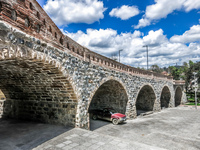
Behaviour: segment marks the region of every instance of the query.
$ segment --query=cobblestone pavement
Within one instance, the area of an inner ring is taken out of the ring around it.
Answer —
[[[129,150],[140,150],[138,149],[145,150],[143,149],[151,150],[161,149],[180,150],[200,150],[200,107],[196,110],[192,107],[177,107],[179,108],[166,109],[160,112],[150,115],[143,117],[139,117],[136,119],[127,121],[127,124],[117,125],[107,124],[93,131],[89,131],[81,129],[76,128],[64,133],[53,139],[35,148],[34,150],[41,150],[45,149],[50,150],[66,150],[70,149],[77,150],[92,150],[96,149],[105,150],[107,149],[112,150],[124,149]],[[98,119],[96,122],[99,123]]]
[[[96,149],[103,150],[159,150],[163,149],[178,150],[200,150],[200,107],[196,110],[190,106],[187,107],[181,107],[162,110],[161,112],[156,113],[146,116],[136,118],[138,119],[129,120],[124,124],[117,125],[107,122],[98,120],[92,121],[93,131],[76,128],[69,128],[58,126],[43,124],[25,123],[21,124],[10,122],[6,124],[0,121],[0,149],[3,150],[55,150],[92,150]],[[101,123],[102,127],[99,126]],[[7,125],[7,128],[4,126]]]

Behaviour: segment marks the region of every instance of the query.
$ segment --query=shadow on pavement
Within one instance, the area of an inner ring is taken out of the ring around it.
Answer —
[[[143,116],[148,115],[153,113],[153,111],[139,110],[137,110],[137,116]]]
[[[103,127],[104,126],[108,126],[106,125],[112,124],[112,122],[104,120],[99,120],[101,119],[96,120],[90,119],[90,130],[93,131],[98,129],[99,128]],[[124,123],[119,123],[118,125],[114,125],[112,126],[117,126],[126,124],[128,122],[122,122]]]
[[[107,126],[105,125],[111,124],[111,122],[104,120],[98,120],[100,119],[96,120],[90,119],[90,130],[93,131],[103,126]]]
[[[67,127],[63,126],[46,124],[33,122],[27,121],[23,121],[8,119],[0,119],[0,150],[30,150],[47,141],[63,133],[72,129],[74,129],[71,127]]]

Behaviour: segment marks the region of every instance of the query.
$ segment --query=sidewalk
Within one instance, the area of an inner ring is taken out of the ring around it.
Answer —
[[[132,142],[124,140],[120,138],[107,135],[100,134],[95,132],[84,130],[85,129],[74,128],[74,129],[61,135],[33,149],[34,150],[82,150],[93,150],[97,149],[104,150],[123,150],[121,149],[128,150],[151,150],[149,149],[156,150],[162,150],[162,148],[154,147],[156,146],[151,146],[132,141]]]
[[[65,133],[51,140],[46,142],[39,146],[32,150],[66,150],[70,149],[75,150],[95,150],[93,149],[105,150],[164,150],[170,149],[177,150],[200,150],[200,133],[199,129],[200,119],[200,111],[196,111],[195,108],[189,106],[189,107],[180,106],[175,108],[166,109],[156,113],[146,116],[132,120],[128,120],[126,124],[118,125],[112,125],[111,123],[101,127],[93,131],[89,131],[82,129],[76,128]]]
[[[170,108],[148,115],[131,120],[127,120],[125,124],[114,125],[109,122],[105,122],[101,120],[93,120],[94,124],[102,125],[92,131],[78,128],[74,128],[52,125],[30,122],[21,122],[2,120],[0,123],[0,149],[3,150],[66,150],[96,150],[94,149],[103,150],[166,150],[199,150],[200,148],[200,112],[200,106],[197,111],[193,106],[182,106],[174,108]]]

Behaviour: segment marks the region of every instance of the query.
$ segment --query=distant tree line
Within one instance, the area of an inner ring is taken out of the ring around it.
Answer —
[[[185,80],[186,84],[186,91],[190,90],[194,80],[194,73],[196,73],[196,75],[195,75],[197,79],[198,84],[200,84],[200,62],[197,62],[195,63],[191,61],[188,62],[190,63],[184,62],[182,66],[172,66],[161,68],[157,65],[156,64],[151,66],[150,71],[156,72],[159,73],[163,73],[165,71],[169,76],[173,76],[173,79],[176,80]]]

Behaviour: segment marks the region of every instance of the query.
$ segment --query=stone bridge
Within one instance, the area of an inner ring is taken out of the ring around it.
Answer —
[[[128,118],[135,118],[142,112],[150,112],[160,111],[165,108],[178,106],[185,101],[184,88],[184,82],[173,81],[172,77],[167,76],[127,66],[96,53],[80,45],[62,33],[41,7],[35,0],[0,0],[0,88],[2,92],[0,94],[1,98],[0,103],[0,118],[3,117],[39,121],[47,123],[67,125],[89,129],[90,127],[90,118],[89,109],[101,107],[112,107],[119,112],[126,114]]]

